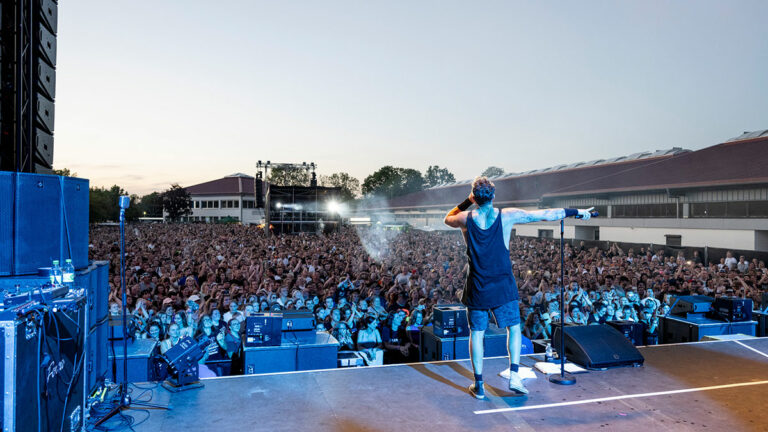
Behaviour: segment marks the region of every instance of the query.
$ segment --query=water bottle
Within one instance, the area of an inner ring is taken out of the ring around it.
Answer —
[[[63,275],[62,279],[65,287],[71,289],[74,287],[75,271],[73,264],[71,259],[66,259],[65,264],[63,268]]]
[[[54,260],[50,275],[51,285],[55,287],[62,285],[62,270],[59,264],[59,260]]]
[[[545,353],[545,361],[550,362],[554,360],[554,351],[551,345],[547,343]]]

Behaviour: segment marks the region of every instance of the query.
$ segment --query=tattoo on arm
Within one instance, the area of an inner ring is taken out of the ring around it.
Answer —
[[[554,221],[562,219],[565,217],[565,210],[561,208],[559,209],[551,209],[528,211],[521,210],[512,214],[513,223],[519,223],[521,224],[539,221]]]

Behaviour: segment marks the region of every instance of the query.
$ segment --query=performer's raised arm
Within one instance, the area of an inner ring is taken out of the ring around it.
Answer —
[[[465,228],[466,226],[467,213],[466,211],[474,202],[473,198],[473,194],[470,194],[469,197],[452,209],[447,213],[444,219],[444,223],[449,226],[455,228]]]

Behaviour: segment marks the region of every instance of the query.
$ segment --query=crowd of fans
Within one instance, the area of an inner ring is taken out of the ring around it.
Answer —
[[[463,289],[466,261],[465,247],[460,232],[384,231],[377,228],[345,228],[327,235],[304,234],[267,236],[255,226],[207,224],[139,224],[127,228],[126,253],[127,309],[131,317],[133,337],[157,339],[163,353],[185,336],[207,341],[206,363],[226,364],[240,355],[243,343],[243,321],[252,313],[294,310],[312,311],[316,318],[319,331],[331,332],[341,344],[340,349],[360,352],[368,365],[418,360],[420,327],[429,325],[434,305],[458,303]],[[747,297],[759,303],[760,293],[768,289],[768,272],[763,261],[728,256],[717,263],[704,263],[698,254],[666,256],[663,251],[646,248],[624,250],[615,243],[605,250],[581,245],[565,247],[565,322],[579,324],[602,323],[613,320],[626,320],[644,323],[645,344],[657,343],[659,317],[669,310],[671,295],[694,294]],[[554,241],[545,239],[513,238],[509,249],[520,294],[524,335],[531,339],[549,339],[553,324],[561,320],[557,287],[561,286],[559,245]],[[111,281],[110,314],[121,314],[118,229],[112,226],[94,226],[91,230],[91,260],[109,260]]]

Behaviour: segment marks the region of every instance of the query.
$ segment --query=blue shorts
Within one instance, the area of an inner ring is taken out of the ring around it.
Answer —
[[[507,303],[492,309],[478,309],[468,308],[467,313],[470,330],[479,331],[485,331],[488,327],[490,314],[492,313],[499,328],[509,327],[520,324],[521,321],[520,316],[519,303],[516,299]]]

